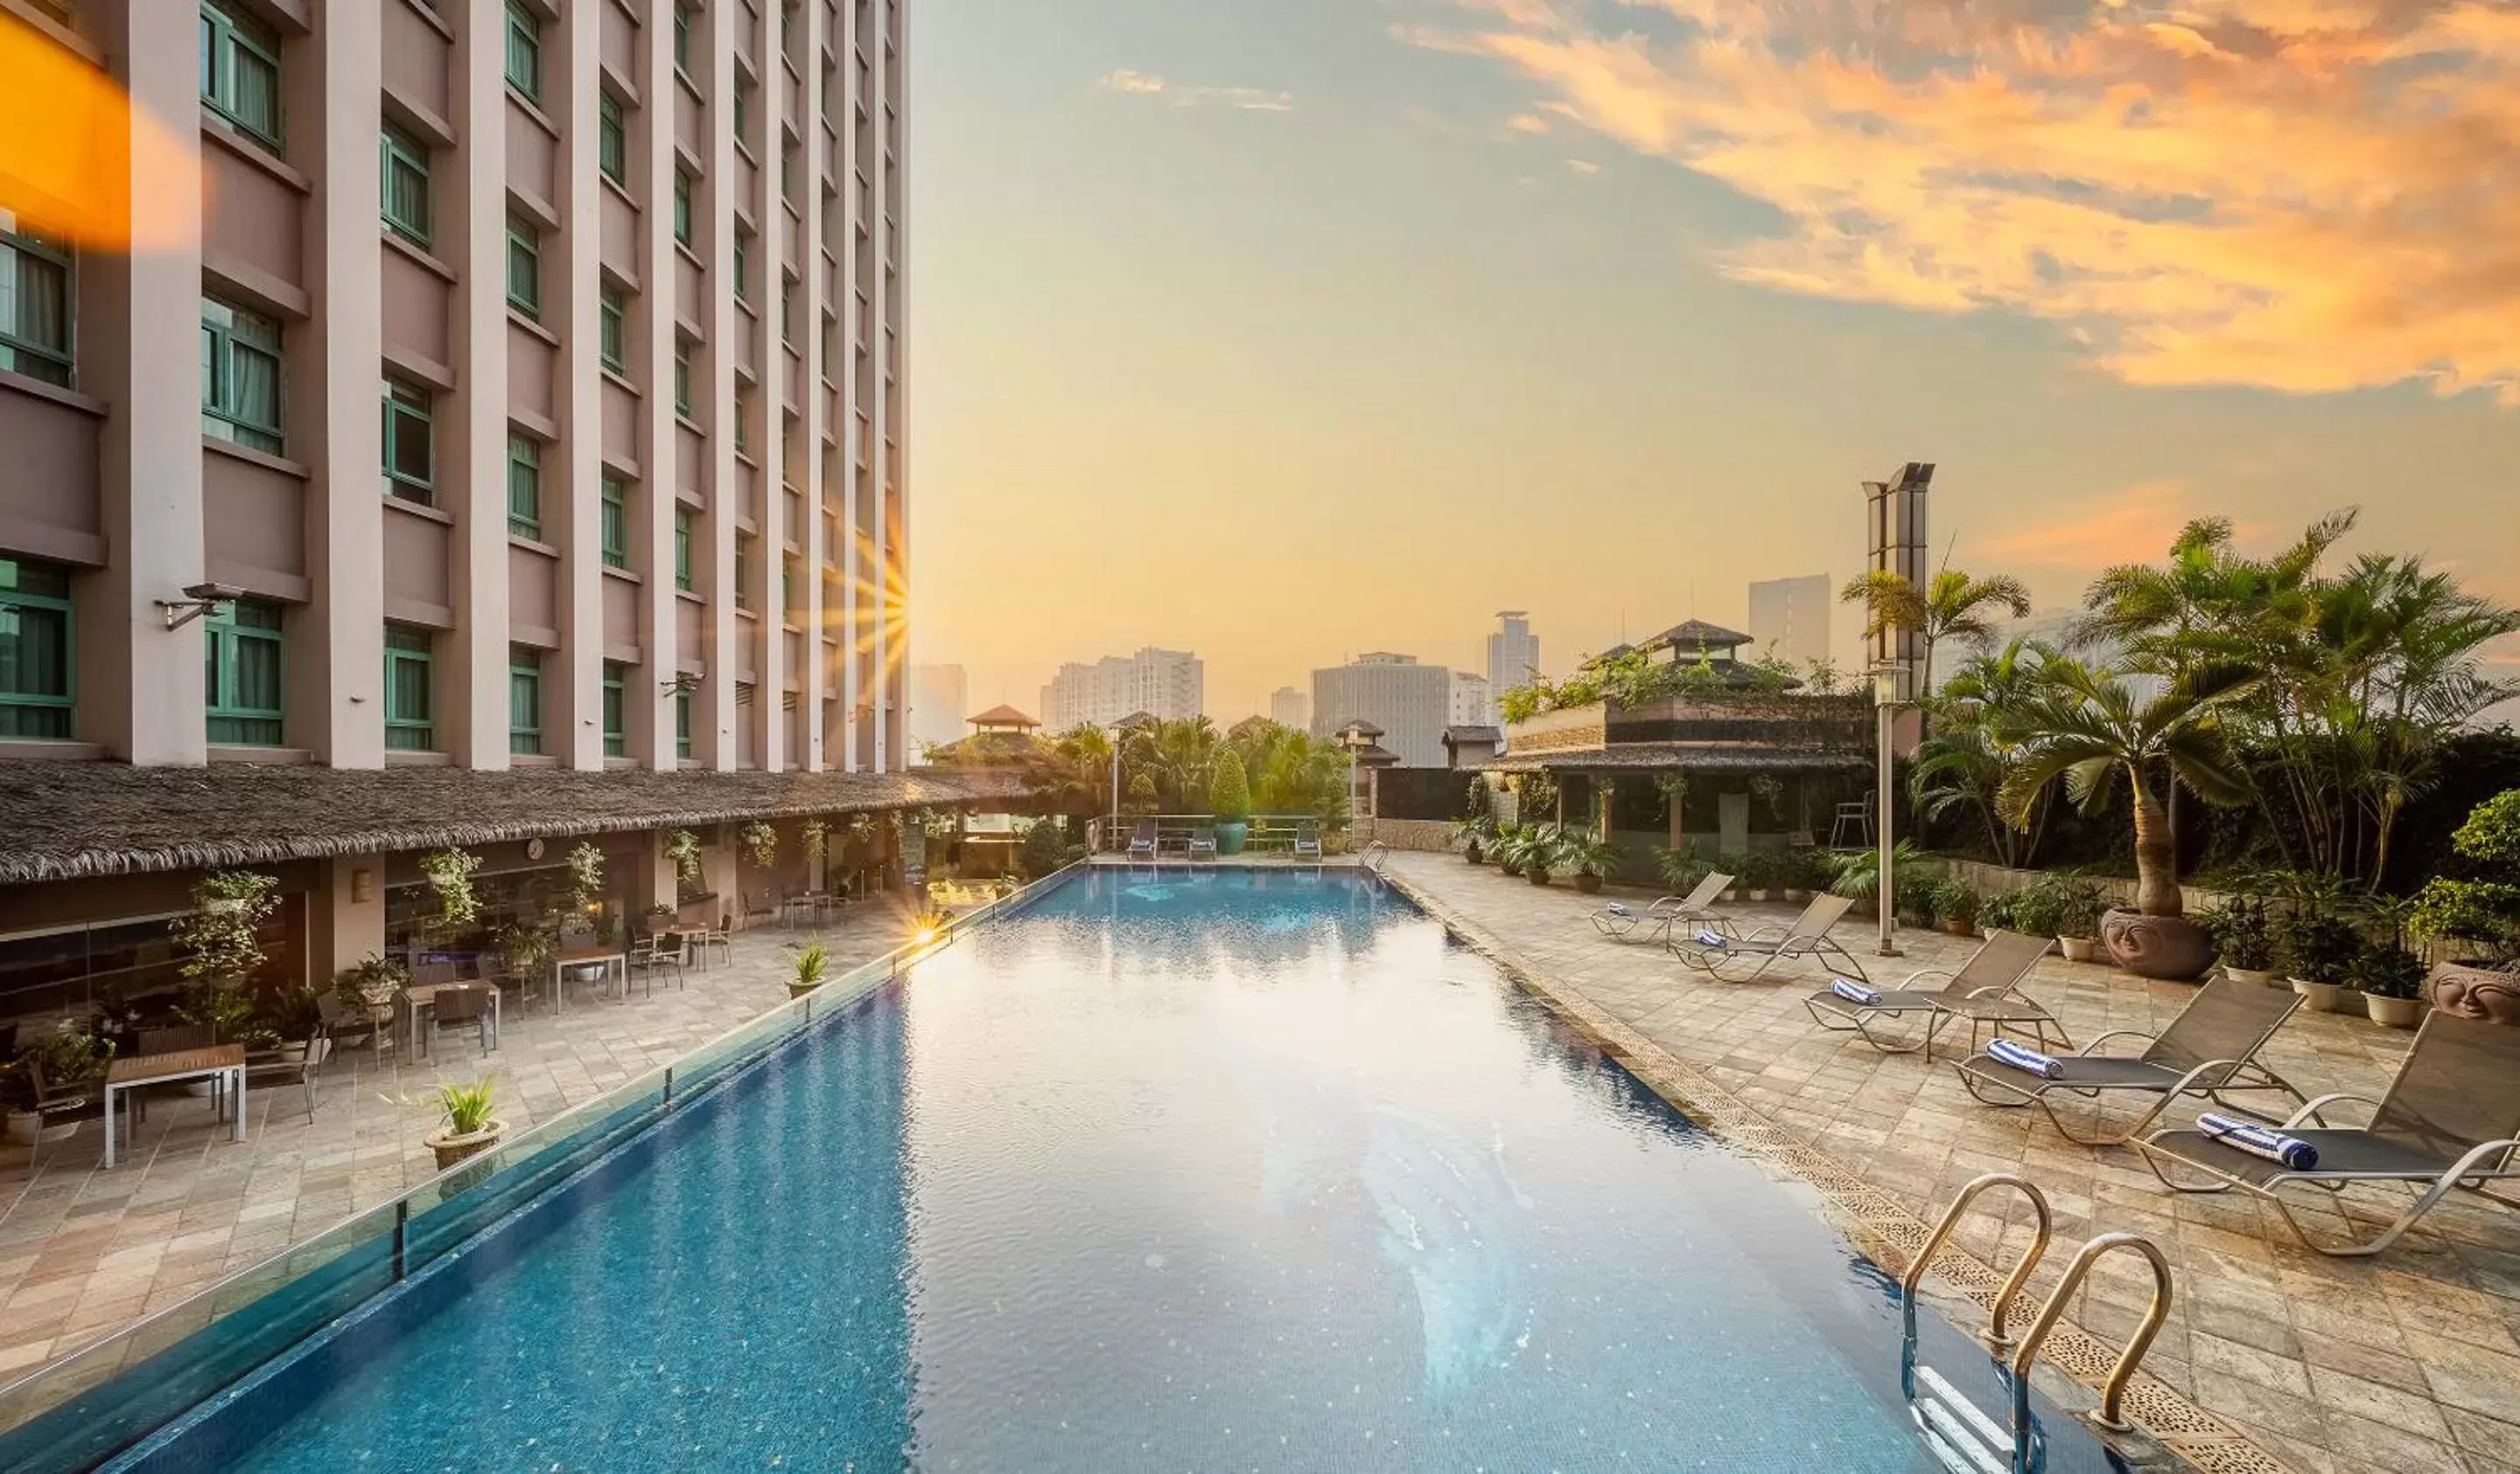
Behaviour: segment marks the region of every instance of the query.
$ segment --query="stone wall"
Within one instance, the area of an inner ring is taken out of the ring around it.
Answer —
[[[1367,843],[1378,841],[1393,850],[1443,852],[1451,849],[1449,821],[1382,818],[1376,817],[1361,820],[1362,840]]]

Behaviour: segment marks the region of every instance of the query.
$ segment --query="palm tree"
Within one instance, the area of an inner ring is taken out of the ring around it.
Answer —
[[[2164,801],[2153,775],[2166,771],[2168,780],[2218,806],[2243,803],[2252,791],[2245,766],[2228,742],[2221,722],[2227,708],[2252,690],[2257,678],[2244,668],[2221,665],[2200,668],[2161,694],[2140,701],[2119,673],[2061,658],[2045,664],[2037,689],[2024,700],[1992,714],[1992,736],[2018,751],[1999,799],[2006,820],[2024,828],[2041,790],[2061,775],[2068,795],[2087,814],[2103,810],[2114,792],[2117,773],[2124,772],[2133,793],[2138,909],[2148,915],[2179,918],[2183,912]]]
[[[1991,854],[2006,867],[2027,864],[2035,855],[2048,806],[2046,789],[2032,806],[2033,818],[2018,831],[2003,819],[1999,795],[2012,767],[2013,752],[1995,737],[1990,714],[2020,703],[2037,688],[2043,664],[2057,653],[2041,642],[2015,638],[2001,651],[1976,653],[1953,673],[1940,694],[1924,699],[1933,727],[1915,751],[1910,781],[1911,796],[1928,819],[1964,811],[1982,824]]]
[[[2025,584],[2011,576],[1975,576],[1958,570],[1944,569],[1921,590],[1903,575],[1876,570],[1849,582],[1840,592],[1841,601],[1865,606],[1867,613],[1866,636],[1870,639],[1891,628],[1915,631],[1923,652],[1919,690],[1930,694],[1935,646],[1950,638],[1982,645],[1991,644],[1998,633],[1994,614],[2000,610],[2018,620],[2030,614],[2031,602]]]

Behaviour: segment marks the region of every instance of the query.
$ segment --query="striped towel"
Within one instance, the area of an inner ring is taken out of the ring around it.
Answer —
[[[1624,917],[1630,914],[1629,908],[1622,902],[1613,901],[1605,904],[1603,908],[1606,913],[1613,916]]]
[[[1829,989],[1840,997],[1860,1005],[1869,1006],[1877,1004],[1881,997],[1880,990],[1842,977],[1833,977]]]
[[[2060,1078],[2063,1072],[2062,1064],[2054,1057],[2004,1038],[1999,1037],[1988,1044],[1987,1052],[1990,1058],[2017,1070],[2050,1080]]]
[[[1724,935],[1708,929],[1699,929],[1695,934],[1695,940],[1701,945],[1711,949],[1725,949],[1729,944],[1729,941]]]
[[[2306,1141],[2286,1135],[2259,1124],[2212,1113],[2201,1113],[2195,1124],[2200,1131],[2228,1146],[2279,1163],[2291,1171],[2308,1172],[2316,1168],[2318,1154],[2315,1146]]]

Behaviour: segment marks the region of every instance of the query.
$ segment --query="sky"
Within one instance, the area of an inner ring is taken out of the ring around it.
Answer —
[[[1861,570],[1864,482],[1934,461],[1933,539],[1957,567],[2021,576],[2044,607],[2072,604],[2099,567],[2157,555],[2188,517],[2227,514],[2262,548],[2337,506],[2365,509],[2355,548],[2424,553],[2482,590],[2520,603],[2520,14],[2478,0],[930,0],[912,11],[909,254],[913,661],[966,666],[973,704],[1033,705],[1058,664],[1161,644],[1204,657],[1209,714],[1231,722],[1319,667],[1375,649],[1479,669],[1494,610],[1529,609],[1550,666],[1691,616],[1739,625],[1750,579]]]

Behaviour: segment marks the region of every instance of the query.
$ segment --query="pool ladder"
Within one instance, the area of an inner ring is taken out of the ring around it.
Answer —
[[[2099,1407],[2088,1416],[2096,1426],[2113,1433],[2131,1430],[2122,1410],[2124,1389],[2167,1317],[2172,1296],[2172,1276],[2167,1261],[2151,1241],[2130,1232],[2101,1233],[2081,1247],[2026,1331],[2016,1340],[2006,1335],[2010,1311],[2052,1240],[2052,1216],[2045,1193],[2019,1174],[1994,1173],[1972,1179],[1958,1192],[1902,1276],[1904,1326],[1902,1378],[1917,1426],[1931,1452],[1954,1474],[2035,1474],[2044,1461],[2044,1447],[2030,1411],[2030,1375],[2039,1352],[2095,1263],[2121,1249],[2138,1254],[2153,1269],[2154,1289],[2142,1319],[2104,1381]],[[1917,1359],[1917,1299],[1923,1276],[1970,1205],[1980,1195],[1999,1186],[2016,1189],[2032,1204],[2035,1233],[1992,1304],[1981,1341],[1999,1357],[2009,1357],[2001,1368],[2010,1393],[2008,1429],[1975,1405],[1950,1380]]]

